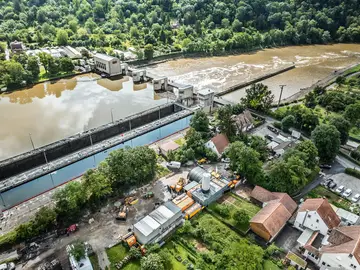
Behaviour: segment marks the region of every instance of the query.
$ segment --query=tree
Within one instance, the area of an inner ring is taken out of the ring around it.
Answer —
[[[70,250],[70,254],[74,257],[76,261],[79,261],[86,256],[85,246],[83,242],[74,242],[76,243],[72,244],[72,249]]]
[[[349,133],[351,126],[350,122],[347,120],[342,116],[334,116],[329,118],[329,124],[335,126],[338,131],[340,132],[340,141],[342,145],[346,144],[346,141],[347,143],[349,137]]]
[[[262,163],[260,160],[260,155],[253,149],[247,146],[243,142],[236,141],[228,146],[226,152],[226,156],[230,158],[231,162],[230,161],[230,166],[232,170],[243,176],[250,182],[254,184],[258,184],[263,180],[263,176]]]
[[[84,182],[86,196],[87,196],[89,202],[94,203],[98,203],[101,199],[105,198],[111,194],[112,194],[112,189],[110,180],[102,173],[98,170],[89,169],[85,174],[84,174],[82,178]]]
[[[71,182],[63,188],[58,191],[54,194],[54,199],[56,203],[55,210],[57,214],[57,218],[58,222],[66,224],[70,224],[78,219],[86,201],[86,195],[83,185],[79,182]]]
[[[39,64],[37,59],[38,58],[34,56],[30,56],[28,59],[27,64],[26,70],[27,70],[30,75],[31,73],[31,78],[34,82],[37,79],[40,73],[40,69]]]
[[[146,146],[141,146],[133,148],[127,147],[111,152],[106,159],[108,166],[107,170],[109,180],[117,187],[121,187],[122,188],[132,186],[136,186],[141,184],[145,184],[149,182],[154,179],[156,171],[156,155],[154,151]]]
[[[347,106],[345,110],[344,117],[353,125],[357,123],[357,122],[360,118],[360,102],[356,102],[358,103],[352,104]]]
[[[268,173],[268,181],[265,183],[270,190],[280,192],[285,192],[291,194],[297,191],[308,183],[307,177],[310,173],[310,170],[306,168],[304,161],[297,156],[293,155],[286,160],[278,160],[272,164]]]
[[[305,154],[304,160],[306,167],[312,170],[318,166],[318,151],[316,147],[312,141],[310,140],[304,140],[295,146],[295,150],[299,151]]]
[[[190,122],[190,126],[195,130],[199,132],[203,135],[203,138],[206,138],[208,135],[210,130],[209,129],[209,120],[205,112],[201,110],[197,110],[193,116]]]
[[[4,80],[6,85],[11,87],[18,86],[22,83],[25,78],[25,71],[23,67],[20,63],[13,61],[5,61],[5,67],[6,73],[4,77]]]
[[[246,97],[241,99],[241,102],[247,107],[256,110],[265,112],[269,110],[274,99],[274,96],[268,88],[267,86],[261,83],[257,83],[259,84],[252,84],[250,88],[246,89]]]
[[[288,132],[289,132],[289,129],[295,125],[295,121],[296,121],[294,116],[293,115],[289,115],[285,117],[284,117],[281,122],[282,128],[283,131]]]
[[[136,260],[140,259],[142,256],[141,252],[138,248],[134,247],[131,247],[129,251],[129,257],[130,255],[131,259]]]
[[[53,228],[56,223],[56,213],[54,209],[46,206],[43,207],[35,214],[34,223],[36,227],[39,232],[46,232],[47,230]]]
[[[241,209],[236,211],[235,211],[233,215],[233,219],[236,221],[237,225],[248,225],[250,220],[249,216],[245,210]]]
[[[153,58],[154,50],[153,45],[151,44],[147,44],[146,46],[145,44],[144,51],[144,55],[145,59],[150,60]]]
[[[222,107],[221,107],[217,110],[217,114],[216,117],[218,121],[218,127],[221,133],[225,134],[231,142],[234,137],[236,133],[235,123],[232,117],[233,113],[233,111],[231,105],[227,105]]]
[[[62,46],[67,45],[68,43],[68,35],[67,31],[63,29],[59,29],[57,32],[56,37],[56,41],[57,45]]]
[[[165,269],[163,263],[161,256],[156,253],[152,253],[147,256],[142,258],[141,261],[141,269],[144,270],[163,270]]]
[[[311,134],[311,139],[314,143],[318,150],[320,160],[324,162],[329,162],[333,161],[337,154],[339,150],[340,146],[340,133],[335,127],[331,125],[321,124],[315,128]]]
[[[74,65],[71,59],[67,57],[61,57],[60,60],[60,67],[61,71],[66,72],[72,72],[74,69]]]
[[[265,162],[268,159],[269,155],[269,149],[267,145],[268,144],[264,138],[256,135],[252,135],[254,136],[250,136],[248,140],[248,146],[249,146],[257,152],[259,153],[260,157],[259,157],[261,161]]]

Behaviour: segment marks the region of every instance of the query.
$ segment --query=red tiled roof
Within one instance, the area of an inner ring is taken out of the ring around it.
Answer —
[[[299,212],[308,211],[316,211],[330,230],[331,229],[336,227],[340,224],[341,220],[340,219],[327,200],[327,199],[318,198],[316,199],[308,199],[300,206],[299,211]]]
[[[229,141],[226,135],[222,134],[219,134],[217,135],[211,139],[211,140],[214,144],[218,152],[218,153],[222,154],[227,146],[228,146],[230,142]]]
[[[263,225],[266,230],[270,233],[271,237],[275,236],[284,226],[289,218],[291,217],[291,215],[283,204],[279,202],[273,202],[268,204],[263,208],[252,218],[250,222],[253,223],[259,223]]]
[[[250,196],[256,200],[261,202],[263,203],[278,199],[278,197],[274,194],[266,189],[265,189],[260,186],[255,186],[255,187],[252,191]]]
[[[291,214],[293,214],[297,208],[297,204],[287,193],[283,193],[273,192],[273,193],[277,198],[278,196],[279,202],[280,202],[284,205]]]
[[[339,253],[352,254],[360,264],[360,226],[345,226],[343,227],[338,227],[333,229],[328,239],[329,245],[323,246],[320,251],[322,253]]]

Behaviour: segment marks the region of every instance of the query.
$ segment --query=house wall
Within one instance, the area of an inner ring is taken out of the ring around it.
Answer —
[[[120,61],[119,59],[114,59],[109,63],[110,69],[110,75],[117,75],[122,73]]]
[[[360,269],[360,265],[354,256],[350,257],[349,258],[349,254],[339,253],[341,254],[335,253],[324,253],[321,257],[321,259],[319,265],[320,269],[326,269],[327,267],[338,268],[349,270]]]
[[[320,261],[320,259],[317,255],[312,253],[307,250],[305,250],[303,254],[304,257],[309,260],[318,265]]]
[[[306,228],[308,228],[314,231],[319,231],[323,235],[327,235],[328,229],[327,225],[326,225],[322,219],[318,214],[316,211],[309,211],[305,212],[299,212],[297,215],[294,225],[296,228],[302,231]]]
[[[265,240],[268,241],[272,238],[271,237],[270,233],[266,230],[262,224],[256,223],[252,223],[251,221],[250,226],[251,230]]]
[[[210,142],[209,140],[206,144],[205,142],[205,147],[211,150],[217,154],[219,158],[220,156],[221,158],[221,155],[218,151],[214,143],[210,140]]]

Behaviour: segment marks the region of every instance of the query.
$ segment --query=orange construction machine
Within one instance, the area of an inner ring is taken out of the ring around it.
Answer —
[[[177,193],[181,192],[185,184],[185,180],[182,176],[181,179],[180,177],[176,185],[172,185],[171,184],[170,189],[176,192]]]

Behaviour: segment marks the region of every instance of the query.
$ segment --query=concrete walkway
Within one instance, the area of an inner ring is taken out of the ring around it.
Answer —
[[[107,254],[105,250],[102,250],[96,253],[98,257],[98,260],[100,268],[101,269],[103,270],[107,268],[106,267],[110,268],[110,262],[108,258]]]

